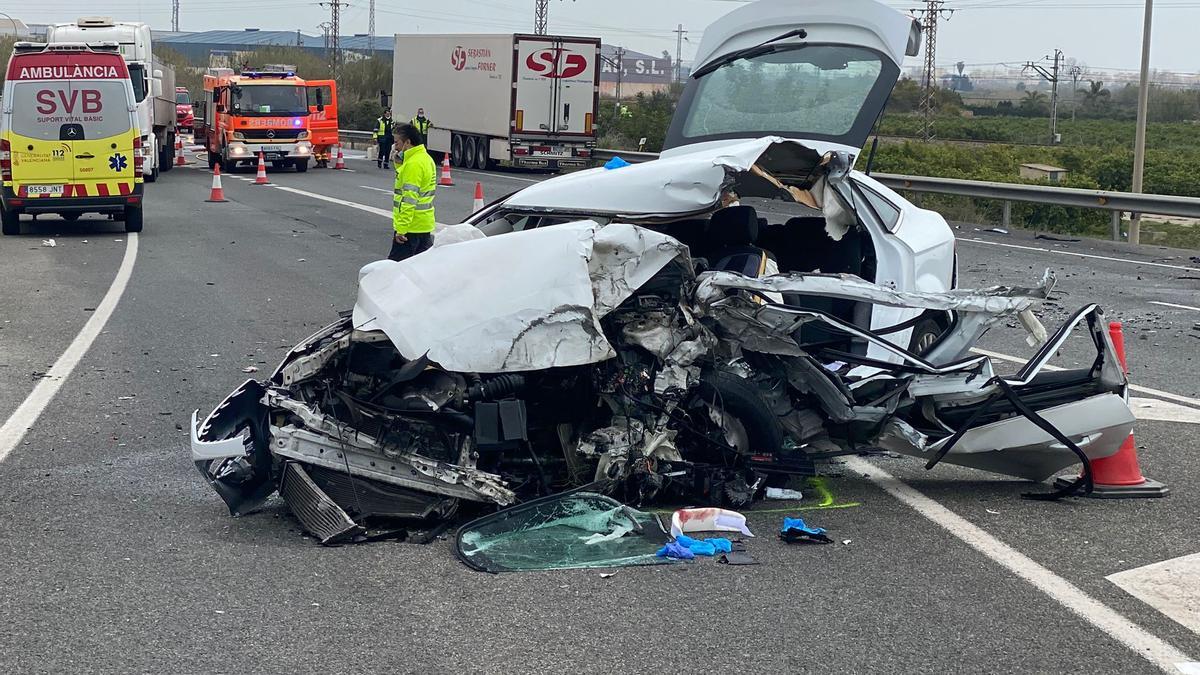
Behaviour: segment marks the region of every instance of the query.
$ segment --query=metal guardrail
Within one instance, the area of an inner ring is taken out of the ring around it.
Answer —
[[[1045,185],[996,182],[877,173],[872,173],[871,177],[893,189],[924,193],[933,193],[998,200],[1003,203],[1003,226],[1011,225],[1011,202],[1026,202],[1106,210],[1112,212],[1112,239],[1120,240],[1121,217],[1124,212],[1194,218],[1200,218],[1200,198],[1059,187]],[[592,154],[597,160],[605,161],[617,155],[632,164],[657,158],[657,153],[596,149]]]

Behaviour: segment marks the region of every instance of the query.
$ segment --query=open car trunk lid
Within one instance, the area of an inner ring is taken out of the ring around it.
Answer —
[[[760,0],[733,11],[706,29],[689,79],[674,116],[665,143],[664,156],[700,144],[721,144],[732,140],[774,135],[804,141],[819,152],[838,149],[857,155],[883,109],[898,78],[904,57],[917,55],[921,34],[919,23],[910,16],[873,0]]]

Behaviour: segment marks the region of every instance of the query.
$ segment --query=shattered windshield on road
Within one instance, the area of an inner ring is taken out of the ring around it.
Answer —
[[[475,569],[491,572],[616,567],[661,564],[668,561],[655,555],[668,536],[657,517],[631,508],[611,498],[596,493],[580,491],[556,495],[526,503],[468,523],[458,533],[456,543],[457,553],[464,562]]]

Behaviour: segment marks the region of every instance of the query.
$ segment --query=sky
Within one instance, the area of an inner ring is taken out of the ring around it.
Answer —
[[[1069,57],[1097,71],[1137,70],[1140,57],[1143,7],[1140,0],[946,0],[944,8],[956,10],[939,25],[937,63],[946,67],[960,60],[968,64],[967,71],[1040,59],[1059,48]],[[681,23],[687,32],[682,50],[685,62],[693,55],[705,27],[740,4],[742,0],[551,0],[549,12],[551,33],[600,36],[607,42],[655,55],[676,50],[675,28]],[[415,32],[532,32],[534,0],[376,0],[376,35]],[[329,8],[301,0],[180,0],[182,30],[261,28],[322,34],[318,24],[329,19]],[[1157,0],[1150,66],[1157,70],[1190,73],[1200,70],[1200,51],[1195,48],[1195,26],[1200,25],[1200,0]],[[171,0],[102,0],[89,7],[80,0],[51,0],[35,7],[0,0],[1,10],[29,23],[72,21],[85,7],[88,14],[107,14],[121,20],[142,20],[159,29],[170,29]],[[342,34],[367,33],[369,0],[352,0],[342,11]],[[904,12],[921,5],[900,0],[884,0]],[[920,56],[906,65],[917,65]]]

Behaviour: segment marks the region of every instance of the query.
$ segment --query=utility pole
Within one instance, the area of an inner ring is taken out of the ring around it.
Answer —
[[[179,20],[180,0],[172,0],[172,32],[179,32]]]
[[[534,35],[546,35],[548,28],[548,8],[549,0],[535,0]]]
[[[1076,97],[1078,89],[1078,82],[1081,78],[1083,74],[1083,68],[1078,65],[1072,65],[1068,72],[1072,80],[1071,106],[1072,110],[1071,119],[1074,123],[1076,119],[1076,107],[1077,109]]]
[[[1055,48],[1053,56],[1047,55],[1042,60],[1052,59],[1052,67],[1048,70],[1039,63],[1031,62],[1026,63],[1023,70],[1034,70],[1044,79],[1051,83],[1051,110],[1050,133],[1050,145],[1057,144],[1057,115],[1059,72],[1064,55],[1062,51]]]
[[[375,47],[374,43],[375,37],[375,0],[369,0],[369,7],[368,30],[368,50],[372,57],[375,55]]]
[[[925,57],[922,78],[923,94],[921,102],[923,121],[923,140],[928,141],[934,139],[934,109],[936,85],[936,36],[939,19],[949,20],[955,10],[943,8],[944,0],[926,0],[926,7],[922,9],[912,9],[912,13],[921,15],[923,29],[925,36]]]
[[[1135,193],[1141,193],[1143,189],[1149,79],[1149,69],[1152,17],[1152,0],[1145,0],[1140,73],[1134,155],[1134,163],[1131,190]],[[1131,217],[1128,236],[1128,241],[1133,244],[1139,243],[1141,214],[1133,213]]]
[[[329,62],[331,70],[336,73],[337,67],[341,60],[340,49],[340,12],[342,7],[350,5],[349,3],[342,0],[325,0],[318,3],[322,6],[329,6],[331,14],[327,44]]]
[[[678,24],[678,28],[674,31],[677,36],[677,43],[675,55],[674,72],[674,83],[679,84],[682,79],[682,69],[681,65],[682,55],[682,46],[685,36],[688,31],[684,30],[682,24]]]

